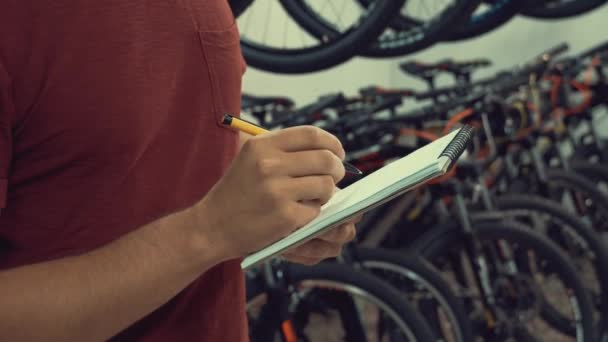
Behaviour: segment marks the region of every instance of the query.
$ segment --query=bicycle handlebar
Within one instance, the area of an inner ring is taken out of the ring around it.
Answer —
[[[556,56],[565,52],[569,50],[569,44],[564,42],[557,45],[551,48],[546,50],[528,62],[523,64],[516,72],[521,75],[528,75],[534,73],[539,73],[544,71],[547,66]]]
[[[545,51],[535,58],[534,61],[539,61],[548,62],[557,56],[568,51],[569,49],[569,44],[565,42],[563,42]]]

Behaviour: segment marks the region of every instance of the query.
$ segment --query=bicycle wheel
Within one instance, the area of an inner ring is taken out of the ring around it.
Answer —
[[[527,225],[551,239],[564,251],[575,264],[580,276],[589,292],[592,296],[599,327],[606,327],[608,334],[608,273],[604,270],[608,270],[608,247],[592,229],[577,217],[569,212],[565,211],[563,207],[557,203],[541,197],[526,195],[506,195],[496,199],[497,208],[501,211],[499,216],[514,219]],[[559,318],[555,314],[554,326],[565,326],[559,323]],[[475,218],[481,218],[489,215],[480,212]]]
[[[479,6],[471,16],[469,20],[456,27],[451,34],[444,38],[445,41],[455,41],[468,39],[480,36],[493,30],[504,24],[514,17],[523,7],[527,2],[523,0],[495,0],[491,1],[487,1]]]
[[[530,5],[522,9],[521,13],[526,16],[544,19],[557,19],[571,17],[579,15],[595,9],[608,2],[607,0],[537,0],[535,1],[529,1]]]
[[[590,162],[577,160],[571,162],[571,166],[573,171],[584,176],[584,177],[600,186],[600,189],[604,191],[608,191],[608,166],[604,164],[595,164]]]
[[[235,18],[239,16],[254,0],[228,0],[230,7]]]
[[[291,264],[285,266],[284,273],[289,280],[292,291],[290,295],[293,323],[298,341],[312,341],[323,340],[350,341],[355,339],[349,337],[349,316],[356,314],[363,316],[362,323],[364,327],[367,340],[414,341],[426,342],[433,341],[433,335],[427,323],[408,303],[398,291],[383,281],[365,272],[358,272],[346,265],[331,263],[324,263],[309,267]],[[265,288],[260,282],[251,281],[247,291],[247,307],[250,323],[255,324],[255,314],[265,302]],[[345,300],[355,302],[349,307],[344,307]],[[254,335],[251,341],[255,341]]]
[[[353,252],[353,257],[367,270],[376,276],[386,281],[402,293],[406,295],[408,299],[425,318],[435,333],[436,341],[468,342],[473,340],[470,322],[460,301],[453,293],[450,287],[431,265],[418,257],[389,250],[377,248],[356,248]]]
[[[590,223],[596,231],[604,232],[608,231],[608,194],[604,193],[596,184],[587,178],[575,172],[569,172],[559,169],[548,169],[547,172],[549,192],[548,196],[553,199],[565,205],[566,207],[582,217]]]
[[[368,48],[360,52],[361,56],[377,58],[401,56],[421,50],[439,41],[447,36],[454,26],[465,20],[481,1],[479,0],[408,0],[401,9],[400,16],[392,20],[387,30],[375,41],[370,44]],[[309,33],[319,39],[333,36],[339,31],[337,23],[324,17],[322,12],[315,9],[311,0],[294,0],[287,2],[282,2],[286,10],[299,25]],[[356,0],[365,8],[371,8],[376,0]]]
[[[248,65],[271,72],[284,73],[303,73],[316,71],[332,67],[349,59],[357,54],[379,35],[398,12],[405,0],[375,0],[374,5],[367,8],[360,7],[355,0],[346,0],[345,4],[353,3],[336,16],[342,20],[349,20],[334,35],[321,38],[309,36],[285,15],[285,20],[271,19],[280,16],[282,7],[288,7],[293,0],[283,0],[279,2],[272,0],[257,0],[250,3],[239,15],[238,21],[241,32],[241,48]],[[263,24],[262,30],[258,30],[259,26],[249,26],[252,21]],[[329,4],[334,7],[333,2],[323,2],[325,6]],[[296,29],[295,36],[290,34]]]
[[[482,291],[466,280],[473,271],[470,267],[477,260],[470,260],[464,251],[464,245],[468,235],[456,224],[437,227],[415,242],[413,248],[448,276],[452,275],[458,287],[456,293],[463,295],[467,301],[470,312],[477,317],[479,330],[477,335],[494,338],[513,338],[526,341],[529,336],[535,336],[536,340],[557,340],[565,338],[562,333],[552,327],[546,319],[545,307],[552,306],[568,319],[570,336],[576,337],[577,341],[595,341],[593,314],[593,308],[590,297],[570,260],[548,239],[517,222],[509,221],[481,221],[475,223],[473,229],[488,261],[495,259],[491,253],[497,245],[508,245],[512,255],[516,261],[514,271],[511,265],[501,265],[497,262],[483,265],[488,269],[487,285],[495,296],[492,306],[498,313],[498,321],[488,322],[483,310],[479,308]],[[464,266],[464,272],[457,265]]]

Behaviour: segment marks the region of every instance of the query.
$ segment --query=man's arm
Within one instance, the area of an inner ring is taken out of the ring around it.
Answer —
[[[206,270],[222,260],[222,253],[216,245],[203,240],[192,228],[197,226],[191,208],[150,223],[105,246],[82,255],[21,267],[0,272],[0,340],[5,341],[97,341],[106,340],[166,302]]]
[[[263,247],[309,222],[317,216],[321,206],[333,194],[335,182],[343,177],[344,171],[340,158],[344,153],[339,141],[328,133],[313,127],[298,127],[249,139],[224,175],[201,200],[190,208],[163,218],[139,228],[112,243],[82,255],[0,271],[0,341],[73,341],[106,340],[129,326],[169,300],[206,270],[222,261],[246,255]],[[302,262],[309,263],[337,255],[341,246],[353,233],[351,229],[340,229],[330,238],[331,243],[305,244],[295,252]]]

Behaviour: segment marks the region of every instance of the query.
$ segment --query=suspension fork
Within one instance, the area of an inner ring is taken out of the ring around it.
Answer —
[[[586,110],[579,114],[578,114],[585,122],[589,131],[590,135],[593,140],[594,147],[596,152],[599,157],[600,162],[608,161],[608,152],[605,148],[605,144],[603,140],[600,136],[596,127],[593,123],[593,115],[591,111]]]
[[[493,328],[496,324],[498,319],[495,308],[496,300],[491,284],[487,259],[483,253],[483,248],[481,243],[477,237],[472,225],[469,213],[460,189],[456,189],[456,194],[454,197],[454,201],[456,212],[459,222],[464,234],[464,240],[465,252],[471,264],[473,270],[475,286],[481,291],[481,299],[484,312],[485,320],[489,328]]]
[[[341,318],[343,328],[345,332],[345,341],[362,342],[366,342],[367,340],[365,331],[359,309],[353,299],[345,293],[333,296],[333,301],[337,306],[338,311]],[[338,263],[351,265],[354,269],[359,270],[363,269],[363,265],[361,259],[358,254],[354,241],[345,246],[341,255],[337,259]]]
[[[500,318],[496,309],[496,297],[491,283],[489,266],[491,262],[499,270],[505,269],[509,275],[513,275],[518,272],[516,263],[513,258],[513,253],[510,247],[503,241],[499,241],[490,250],[490,255],[485,255],[483,247],[472,225],[469,212],[466,205],[461,189],[457,188],[454,200],[457,215],[465,237],[465,250],[473,268],[475,281],[477,288],[481,290],[485,319],[489,328],[494,328]],[[478,182],[473,186],[479,194],[486,210],[496,210],[489,191],[483,182],[482,176],[478,174]]]
[[[587,147],[588,143],[585,139],[590,136],[594,145],[589,148],[593,149],[592,153],[598,155],[602,160],[601,151],[601,142],[597,140],[598,136],[593,124],[593,118],[591,114],[588,110],[586,110],[579,114],[578,113],[576,119],[569,117],[565,118],[565,122],[567,129],[566,134],[574,152],[576,152],[578,148],[584,148],[585,157],[588,152]],[[574,133],[578,127],[584,126],[587,131],[584,134],[579,141]],[[575,154],[567,160],[573,160],[577,157]]]
[[[570,160],[563,150],[560,145],[565,142],[570,144],[570,147],[574,150],[576,145],[570,133],[554,133],[549,137],[551,145],[550,149],[554,151],[558,158],[562,169],[566,171],[572,171]],[[566,134],[568,135],[565,137],[563,136]]]
[[[549,182],[547,174],[547,167],[537,147],[531,146],[529,149],[535,170],[536,170],[537,179],[539,182],[539,192],[542,196],[546,197],[551,198],[553,197],[549,186]],[[580,215],[586,215],[586,209],[584,203],[584,199],[580,195],[580,194],[573,191],[567,191],[571,198],[574,203],[575,209],[579,211]]]
[[[297,342],[297,336],[291,320],[289,311],[290,297],[286,271],[283,264],[270,261],[263,265],[262,275],[264,278],[266,288],[267,302],[262,308],[255,325],[251,327],[251,335],[256,337],[256,341],[273,341],[279,331],[283,342]]]
[[[476,168],[477,176],[477,181],[474,185],[474,189],[479,195],[482,201],[483,206],[486,211],[496,211],[497,209],[495,205],[491,194],[483,179],[483,174],[479,168]],[[506,266],[509,274],[516,274],[518,271],[516,263],[513,258],[513,253],[508,245],[503,241],[498,241],[496,247],[500,253],[496,254],[495,252],[496,257],[501,259]]]
[[[525,142],[525,147],[529,153],[538,183],[539,187],[539,191],[541,195],[545,196],[549,195],[548,178],[547,171],[547,167],[544,161],[538,148],[534,145],[533,138],[528,137]]]
[[[598,63],[595,67],[598,77],[598,81],[601,83],[606,83],[606,82],[608,78],[605,73],[603,67],[603,63]]]
[[[589,125],[590,132],[599,155],[600,161],[604,162],[608,160],[608,151],[604,148],[606,147],[603,140],[599,135],[598,131],[593,123],[593,116],[591,112],[585,110],[585,118],[587,118],[587,125]]]

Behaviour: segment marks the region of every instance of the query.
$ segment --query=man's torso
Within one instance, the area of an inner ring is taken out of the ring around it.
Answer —
[[[81,253],[103,245],[146,223],[198,202],[221,175],[237,150],[237,133],[219,127],[218,119],[223,112],[239,113],[240,81],[243,70],[236,26],[225,0],[131,1],[62,0],[43,2],[13,0],[0,19],[0,62],[4,68],[3,87],[12,103],[3,107],[12,109],[3,119],[4,154],[11,157],[5,160],[6,204],[0,215],[0,268],[7,268]],[[237,260],[216,266],[167,304],[120,335],[119,339],[174,340],[243,340],[246,335],[243,278]]]

